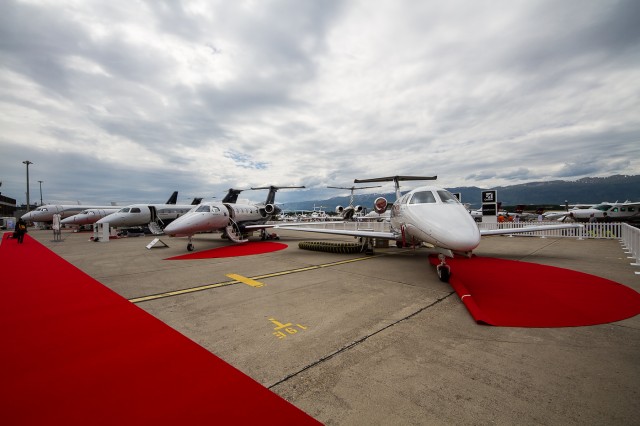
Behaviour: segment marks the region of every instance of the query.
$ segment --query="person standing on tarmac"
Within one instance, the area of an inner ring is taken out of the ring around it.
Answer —
[[[24,234],[27,233],[27,229],[26,222],[21,218],[20,217],[15,226],[14,233],[13,237],[18,239],[18,243],[21,244],[23,243]]]

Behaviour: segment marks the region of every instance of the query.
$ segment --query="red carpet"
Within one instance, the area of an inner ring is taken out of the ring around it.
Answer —
[[[173,257],[164,260],[189,260],[215,258],[234,257],[261,254],[281,250],[288,247],[286,244],[270,242],[249,242],[240,244],[230,243],[230,245],[212,249]]]
[[[67,262],[27,235],[22,246],[5,236],[0,247],[0,267],[3,272],[0,288],[0,317],[2,344],[0,352],[0,405],[2,425],[40,425],[157,424],[161,425],[228,424],[319,424],[314,419],[187,338],[124,299]]]
[[[566,269],[532,263],[474,256],[470,259],[461,257],[446,260],[452,269],[450,283],[460,297],[475,320],[480,323],[498,326],[531,327],[560,327],[594,325],[618,321],[640,314],[640,294],[632,289],[615,282],[591,275]],[[432,256],[430,260],[433,265],[439,264],[437,258]]]

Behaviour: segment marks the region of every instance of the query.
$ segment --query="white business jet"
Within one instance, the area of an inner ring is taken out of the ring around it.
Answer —
[[[55,214],[60,215],[61,219],[68,218],[72,216],[85,213],[85,210],[93,209],[97,210],[110,211],[110,214],[118,211],[121,207],[115,207],[115,203],[109,206],[89,205],[58,205],[50,204],[41,206],[30,212],[29,212],[22,216],[23,220],[31,222],[52,222]],[[166,203],[169,204],[175,204],[177,198],[178,192],[175,190]],[[98,217],[96,221],[100,219],[102,217]]]
[[[76,226],[90,225],[107,216],[120,210],[121,207],[115,207],[113,208],[91,209],[86,209],[79,213],[68,217],[62,220],[61,224],[65,225]]]
[[[113,228],[148,226],[158,229],[153,223],[160,227],[190,211],[194,206],[190,204],[186,205],[172,204],[134,204],[125,207],[98,220],[96,224],[108,224]]]
[[[59,205],[48,204],[39,207],[23,215],[21,218],[26,221],[31,222],[52,222],[54,214],[59,214],[61,218],[66,218],[78,214],[87,209],[113,209],[115,206],[84,205]]]
[[[261,239],[276,238],[263,230],[274,226],[265,224],[281,213],[281,209],[275,203],[275,194],[279,189],[292,188],[304,188],[304,186],[286,187],[269,186],[269,187],[250,188],[255,190],[268,188],[269,192],[265,202],[257,204],[245,203],[237,203],[238,194],[243,191],[230,189],[226,197],[221,201],[204,202],[194,207],[188,212],[167,225],[164,229],[165,234],[175,237],[188,237],[187,251],[194,251],[192,240],[194,234],[202,232],[221,232],[223,237],[237,243],[246,242],[249,235],[256,230],[261,230]]]
[[[328,186],[327,188],[337,189],[350,190],[350,197],[349,206],[345,207],[338,205],[335,210],[335,212],[341,215],[343,220],[355,220],[354,215],[363,211],[363,207],[359,205],[354,206],[354,191],[358,190],[381,187],[380,184],[376,186],[356,187],[355,186],[349,187],[340,187]]]
[[[581,227],[576,224],[546,225],[507,229],[481,230],[467,210],[450,191],[434,186],[421,186],[401,196],[399,182],[413,180],[435,180],[435,177],[393,176],[373,179],[354,180],[354,183],[385,182],[391,181],[395,182],[396,198],[390,213],[390,232],[383,232],[360,230],[354,231],[316,228],[292,227],[286,224],[274,226],[278,228],[299,231],[353,236],[361,239],[365,250],[372,251],[371,240],[376,239],[394,240],[399,247],[429,245],[438,252],[441,263],[437,267],[438,275],[441,280],[447,282],[450,275],[450,268],[445,261],[445,256],[452,257],[455,252],[469,256],[479,244],[481,235],[512,234],[526,232]],[[374,202],[374,210],[380,214],[386,210],[388,203],[384,197],[379,197]]]

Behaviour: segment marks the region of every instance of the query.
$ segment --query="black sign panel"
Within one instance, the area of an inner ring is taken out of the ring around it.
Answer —
[[[484,216],[496,216],[497,214],[497,204],[495,203],[483,203],[482,208],[483,217]]]
[[[487,191],[482,191],[482,203],[496,203],[497,201],[497,191],[495,190],[489,190]]]

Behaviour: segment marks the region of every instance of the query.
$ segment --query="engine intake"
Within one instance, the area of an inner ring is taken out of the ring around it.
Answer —
[[[375,199],[374,204],[374,209],[376,213],[381,214],[382,214],[386,211],[388,204],[387,200],[383,197],[379,197]]]

